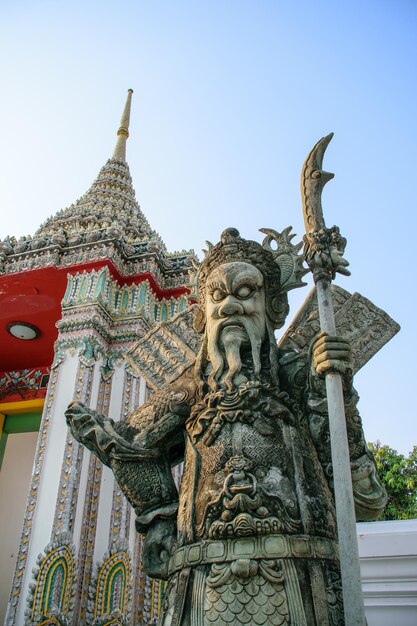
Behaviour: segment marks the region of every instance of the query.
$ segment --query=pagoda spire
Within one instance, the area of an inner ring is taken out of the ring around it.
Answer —
[[[117,142],[113,154],[113,158],[121,161],[126,161],[126,142],[129,135],[129,124],[130,118],[131,102],[133,91],[132,89],[129,89],[119,129],[117,133]]]
[[[126,141],[129,135],[129,124],[132,94],[133,90],[129,88],[118,134],[117,141],[113,155],[101,169],[97,177],[86,193],[73,204],[50,218],[37,230],[34,237],[49,240],[52,236],[58,243],[68,237],[76,245],[82,242],[88,243],[102,241],[104,245],[115,237],[120,239],[122,232],[124,240],[130,245],[135,242],[160,241],[159,235],[152,229],[137,203],[126,157]]]

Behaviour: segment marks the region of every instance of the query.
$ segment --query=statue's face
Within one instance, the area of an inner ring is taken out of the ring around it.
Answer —
[[[265,338],[265,323],[266,315],[265,302],[264,279],[262,274],[256,267],[245,262],[231,262],[219,266],[212,271],[207,280],[206,289],[206,313],[208,326],[220,326],[222,335],[232,332],[239,334],[239,329],[244,330],[243,339],[254,330],[258,337]]]
[[[254,266],[245,262],[233,262],[223,264],[214,269],[208,277],[206,284],[206,329],[208,340],[208,354],[212,364],[216,380],[225,379],[225,385],[230,387],[232,382],[238,384],[237,376],[242,366],[242,353],[247,347],[251,351],[256,375],[260,370],[260,348],[266,334],[266,314],[264,280],[262,273]],[[230,374],[226,375],[226,364]]]

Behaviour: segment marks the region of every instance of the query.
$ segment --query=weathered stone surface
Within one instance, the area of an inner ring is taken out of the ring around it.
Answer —
[[[332,285],[332,293],[336,325],[338,334],[348,340],[351,348],[353,372],[355,373],[363,366],[400,330],[400,326],[385,312],[359,293],[352,294],[336,285]],[[281,349],[303,351],[308,350],[311,341],[320,329],[316,290],[313,288],[298,313],[278,344]]]
[[[126,358],[137,373],[144,377],[151,389],[159,389],[172,382],[194,363],[197,354],[201,346],[202,336],[193,329],[193,321],[196,304],[187,310],[178,314],[170,322],[160,324],[149,332],[126,354]],[[352,294],[338,286],[332,284],[332,291],[336,322],[338,333],[348,341],[351,347],[353,374],[363,367],[401,328],[388,314],[359,293]],[[316,292],[314,287],[278,343],[279,348],[285,352],[293,350],[297,352],[307,352],[312,340],[320,332],[320,326]]]
[[[344,337],[317,337],[315,305],[311,296],[278,348],[273,331],[283,325],[288,311],[286,291],[301,285],[303,271],[298,247],[291,244],[288,228],[281,235],[269,229],[263,245],[242,239],[236,229],[226,229],[217,245],[211,246],[196,276],[195,291],[200,300],[194,308],[149,332],[128,354],[129,363],[156,391],[149,401],[118,425],[81,404],[70,406],[66,415],[74,436],[109,465],[136,512],[137,529],[145,534],[145,563],[150,574],[169,580],[160,625],[264,624],[311,626],[343,624],[343,616],[326,399],[323,375],[329,367],[342,373],[355,503],[360,517],[376,518],[387,498],[367,450],[353,388],[349,340]],[[364,328],[367,337],[375,335],[373,325],[385,322],[384,332],[375,337],[375,345],[382,345],[384,333],[393,331],[388,318],[365,300],[342,290],[336,294],[345,335],[354,340],[357,367],[369,357],[355,317],[357,311],[373,322]],[[184,469],[179,494],[173,481],[170,467],[184,459]]]
[[[159,389],[175,380],[188,368],[194,363],[196,355],[201,345],[201,336],[193,329],[193,306],[189,309],[178,314],[168,322],[162,323],[150,331],[145,337],[138,341],[126,355],[126,358],[133,370],[143,377],[152,389]]]

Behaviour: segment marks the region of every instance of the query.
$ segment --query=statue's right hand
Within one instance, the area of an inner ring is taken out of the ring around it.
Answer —
[[[145,537],[143,558],[144,568],[147,574],[152,577],[166,580],[168,577],[168,564],[176,538],[176,520],[171,518],[167,519],[156,518],[149,528]]]

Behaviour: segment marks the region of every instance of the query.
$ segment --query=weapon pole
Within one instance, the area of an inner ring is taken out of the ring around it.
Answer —
[[[351,475],[351,471],[341,375],[337,372],[329,371],[325,376],[329,421],[331,449],[341,572],[344,603],[345,626],[362,626],[366,624],[363,601],[356,527],[355,511]],[[341,236],[337,227],[326,229],[321,204],[321,194],[324,186],[334,175],[321,169],[324,152],[333,135],[333,133],[319,140],[310,153],[303,166],[301,181],[304,217],[306,229],[305,244],[305,252],[306,260],[312,272],[316,286],[321,330],[331,335],[336,334],[331,287],[331,281],[337,272],[348,275],[347,262],[342,256],[347,241]]]

